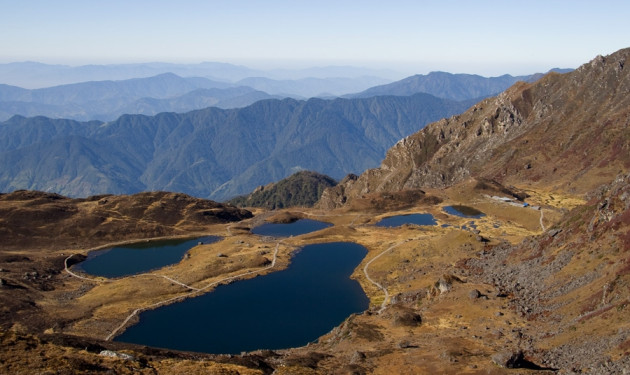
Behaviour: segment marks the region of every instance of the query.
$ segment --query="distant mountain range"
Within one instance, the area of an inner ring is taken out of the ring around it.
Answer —
[[[74,197],[105,193],[133,193],[146,190],[164,190],[182,192],[195,196],[222,200],[252,191],[255,187],[279,180],[303,169],[313,170],[338,178],[376,166],[388,148],[404,136],[420,129],[428,123],[464,111],[471,103],[443,100],[427,94],[417,94],[409,97],[376,97],[372,98],[298,101],[293,99],[259,101],[245,108],[228,110],[208,108],[182,114],[164,113],[155,116],[125,115],[113,122],[58,120],[42,117],[27,118],[16,116],[0,125],[0,191],[31,189],[55,192]]]
[[[297,100],[314,97],[331,98],[342,96],[348,98],[362,98],[387,95],[407,96],[419,93],[427,93],[437,97],[457,101],[483,98],[504,90],[518,80],[532,82],[542,74],[515,77],[508,75],[489,78],[473,75],[436,72],[425,75],[417,75],[392,83],[387,79],[359,73],[372,71],[358,68],[354,71],[349,67],[333,67],[295,71],[258,71],[230,64],[208,63],[194,65],[160,64],[114,65],[70,67],[32,63],[16,63],[12,64],[0,64],[0,122],[14,115],[64,118],[82,121],[98,120],[111,121],[124,114],[136,114],[155,115],[162,112],[176,112],[180,113],[212,106],[220,108],[240,108],[264,99],[292,97]],[[134,74],[141,76],[151,72],[158,72],[170,68],[172,71],[148,77],[119,80],[93,80],[35,89],[28,89],[7,84],[13,82],[28,82],[32,79],[41,83],[50,81],[50,77],[61,75],[61,81],[77,79],[83,77],[119,77]],[[286,79],[275,79],[270,76],[283,76],[300,77],[300,73],[314,76]],[[346,74],[338,77],[322,76],[325,74]]]
[[[91,81],[118,80],[126,80],[136,78],[145,78],[167,73],[173,73],[182,77],[204,77],[213,80],[233,83],[249,77],[262,77],[274,80],[298,80],[306,78],[342,78],[381,77],[389,81],[399,79],[402,75],[395,71],[348,66],[329,66],[300,69],[277,69],[269,70],[253,69],[240,65],[215,62],[205,62],[197,64],[148,63],[74,66],[45,64],[36,62],[17,62],[13,63],[0,64],[0,83],[33,89]],[[348,92],[363,90],[369,86],[363,88],[347,91]]]
[[[124,114],[140,114],[153,115],[163,112],[185,112],[212,106],[222,108],[237,108],[249,105],[259,100],[275,98],[293,97],[299,99],[306,97],[325,96],[331,97],[387,82],[383,79],[372,77],[344,78],[309,78],[297,80],[275,80],[261,77],[245,79],[235,83],[216,81],[201,77],[181,77],[172,73],[164,73],[157,76],[116,81],[91,81],[31,90],[0,83],[0,121],[7,120],[13,115],[32,116],[45,116],[55,118],[65,118],[83,121],[95,120],[108,121],[113,120]]]
[[[213,106],[223,108],[233,108],[246,106],[260,100],[276,97],[249,87],[242,87],[198,77],[183,78],[171,73],[165,73],[157,76],[119,81],[99,81],[78,83],[32,90],[0,84],[0,120],[5,120],[14,115],[31,116],[42,115],[55,118],[65,118],[83,121],[93,120],[112,121],[125,113],[153,115],[162,112],[184,112]]]
[[[294,80],[276,80],[263,77],[250,77],[236,82],[237,85],[250,87],[274,95],[279,95],[285,97],[292,97],[299,96],[303,98],[320,97],[334,97],[356,91],[358,87],[370,87],[391,82],[382,78],[371,76],[364,76],[351,78],[342,77],[328,78],[305,78]]]
[[[146,190],[172,190],[196,196],[222,200],[252,191],[255,187],[279,180],[303,169],[324,173],[338,179],[349,173],[357,173],[376,166],[391,145],[430,122],[462,112],[477,101],[478,96],[487,96],[518,80],[534,80],[538,75],[517,77],[507,76],[488,78],[463,74],[433,73],[426,76],[413,76],[391,84],[378,86],[355,95],[354,99],[281,100],[252,86],[279,95],[313,94],[330,95],[382,82],[379,78],[360,76],[342,79],[314,78],[279,80],[262,77],[242,79],[235,84],[201,77],[181,77],[171,72],[155,76],[116,81],[92,81],[31,90],[0,84],[0,120],[19,114],[0,125],[0,190],[33,189],[55,192],[74,197],[105,193],[133,193]],[[191,68],[184,73],[198,73],[206,67],[246,74],[256,73],[241,67],[210,64]],[[94,66],[72,71],[97,74],[115,72],[112,66]],[[156,64],[138,66],[139,71],[178,66]],[[33,70],[53,68],[35,64]],[[0,65],[0,73],[11,64]]]
[[[421,92],[426,93],[442,98],[456,100],[480,99],[500,93],[518,81],[532,82],[542,77],[542,73],[522,76],[503,75],[498,77],[483,77],[478,75],[464,74],[454,74],[443,72],[432,72],[427,75],[416,75],[391,83],[373,87],[359,93],[344,96],[350,98],[357,98],[386,95],[406,96]],[[571,71],[571,69],[554,69],[555,72],[564,73]]]

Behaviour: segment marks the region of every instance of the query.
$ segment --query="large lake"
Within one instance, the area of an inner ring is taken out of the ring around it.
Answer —
[[[291,223],[266,223],[253,228],[250,232],[259,235],[278,237],[282,237],[295,236],[308,233],[313,232],[332,226],[332,224],[324,222],[308,219],[301,219]]]
[[[89,252],[86,260],[76,265],[77,269],[93,275],[111,278],[126,276],[146,272],[179,262],[187,251],[201,242],[205,244],[218,241],[221,237],[213,236],[207,236],[202,238],[150,241]]]
[[[369,301],[358,282],[349,278],[352,273],[367,253],[364,247],[355,243],[336,242],[305,246],[294,255],[289,268],[263,276],[220,286],[210,293],[177,303],[141,313],[139,323],[130,327],[114,340],[177,350],[232,354],[259,349],[279,349],[302,346],[316,339],[338,325],[351,314],[365,311],[369,306]]]

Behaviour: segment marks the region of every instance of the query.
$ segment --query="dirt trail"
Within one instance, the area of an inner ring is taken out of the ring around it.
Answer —
[[[393,249],[406,242],[411,241],[408,239],[403,241],[396,243],[380,253],[364,265],[363,271],[368,281],[372,283],[382,290],[385,296],[380,308],[377,312],[379,314],[384,310],[389,300],[389,294],[387,290],[383,285],[378,282],[374,280],[369,276],[368,269],[371,263]]]

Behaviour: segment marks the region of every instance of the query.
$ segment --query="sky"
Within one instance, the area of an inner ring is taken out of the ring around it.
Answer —
[[[375,68],[384,68],[422,74],[436,70],[487,75],[526,74],[555,68],[575,68],[600,54],[605,55],[630,46],[630,1],[533,0],[525,1],[454,0],[430,1],[416,0],[362,1],[342,0],[208,0],[107,0],[0,0],[0,63],[27,61],[73,65],[151,62],[195,63],[213,61],[241,64],[254,68],[283,68],[334,65],[351,65]]]

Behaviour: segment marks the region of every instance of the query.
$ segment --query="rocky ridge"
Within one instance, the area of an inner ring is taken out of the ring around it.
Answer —
[[[630,75],[626,62],[630,54],[630,49],[624,49],[606,57],[599,56],[571,73],[563,74],[551,73],[532,84],[520,82],[497,96],[478,103],[462,114],[431,124],[422,130],[401,140],[389,150],[380,167],[366,171],[356,179],[348,178],[336,187],[325,191],[319,204],[323,208],[339,207],[347,201],[369,193],[424,188],[445,188],[472,176],[496,180],[504,185],[517,184],[548,188],[575,193],[585,193],[612,179],[621,171],[630,169],[630,135],[627,130],[630,123]]]

